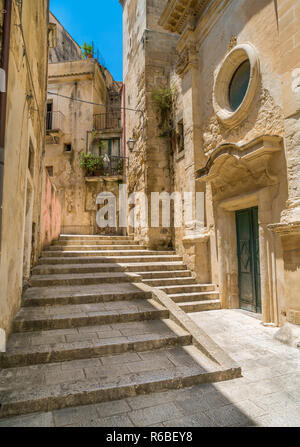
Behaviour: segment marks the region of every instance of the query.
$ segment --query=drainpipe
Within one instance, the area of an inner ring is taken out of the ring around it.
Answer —
[[[123,84],[123,158],[123,180],[124,186],[127,182],[126,175],[126,168],[127,170],[126,163],[126,87],[124,81]],[[127,228],[123,228],[125,229],[123,231],[125,236],[127,233]]]
[[[123,156],[125,160],[126,154],[126,90],[125,83],[123,83]],[[124,178],[126,178],[126,169],[124,169]]]
[[[0,76],[4,78],[1,83],[3,88],[0,89],[0,249],[1,251],[1,246],[2,220],[3,187],[4,169],[4,157],[5,135],[6,119],[7,97],[8,74],[9,60],[10,40],[11,22],[12,4],[12,0],[5,0],[4,7],[3,30],[2,47],[2,51],[0,63]]]

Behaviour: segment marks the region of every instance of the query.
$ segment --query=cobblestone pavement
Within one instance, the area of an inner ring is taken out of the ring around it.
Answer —
[[[143,426],[164,427],[263,426],[300,427],[300,350],[283,345],[272,338],[278,329],[262,327],[261,321],[246,313],[236,310],[224,310],[191,314],[192,319],[197,323],[243,367],[243,378],[211,385],[198,385],[191,388],[129,398],[122,400],[81,407],[65,409],[47,413],[30,415],[2,420],[0,427],[37,427],[41,426],[52,427],[74,426],[91,427],[139,427]]]

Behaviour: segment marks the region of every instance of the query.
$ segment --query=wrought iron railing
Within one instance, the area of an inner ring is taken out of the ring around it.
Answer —
[[[97,130],[122,129],[122,123],[120,110],[116,112],[111,112],[94,115],[94,129]]]
[[[128,166],[129,159],[126,157],[103,155],[99,157],[96,157],[91,154],[89,154],[83,157],[87,160],[87,164],[83,163],[82,166],[86,172],[86,176],[90,177],[113,176],[122,176],[125,170]]]
[[[62,112],[58,111],[48,111],[46,115],[46,129],[47,131],[56,130],[63,130],[64,126],[64,118],[65,118]]]

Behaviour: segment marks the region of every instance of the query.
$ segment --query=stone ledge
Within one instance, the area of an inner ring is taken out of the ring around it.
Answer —
[[[231,379],[242,377],[241,367],[219,346],[199,327],[194,322],[185,312],[181,310],[179,306],[170,299],[168,295],[161,291],[144,284],[139,283],[135,286],[145,292],[152,292],[153,299],[165,307],[169,312],[169,318],[174,321],[192,336],[192,344],[196,347],[211,360],[215,362],[224,369],[231,371]]]
[[[274,224],[268,225],[268,229],[282,236],[284,236],[293,233],[300,234],[300,220],[299,222],[281,223]]]

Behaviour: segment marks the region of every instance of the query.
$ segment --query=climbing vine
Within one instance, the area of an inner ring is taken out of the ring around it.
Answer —
[[[152,93],[152,97],[158,111],[160,120],[158,126],[161,132],[159,136],[163,138],[171,138],[172,134],[173,124],[173,113],[175,105],[176,95],[176,90],[169,88],[167,89],[155,89]]]

